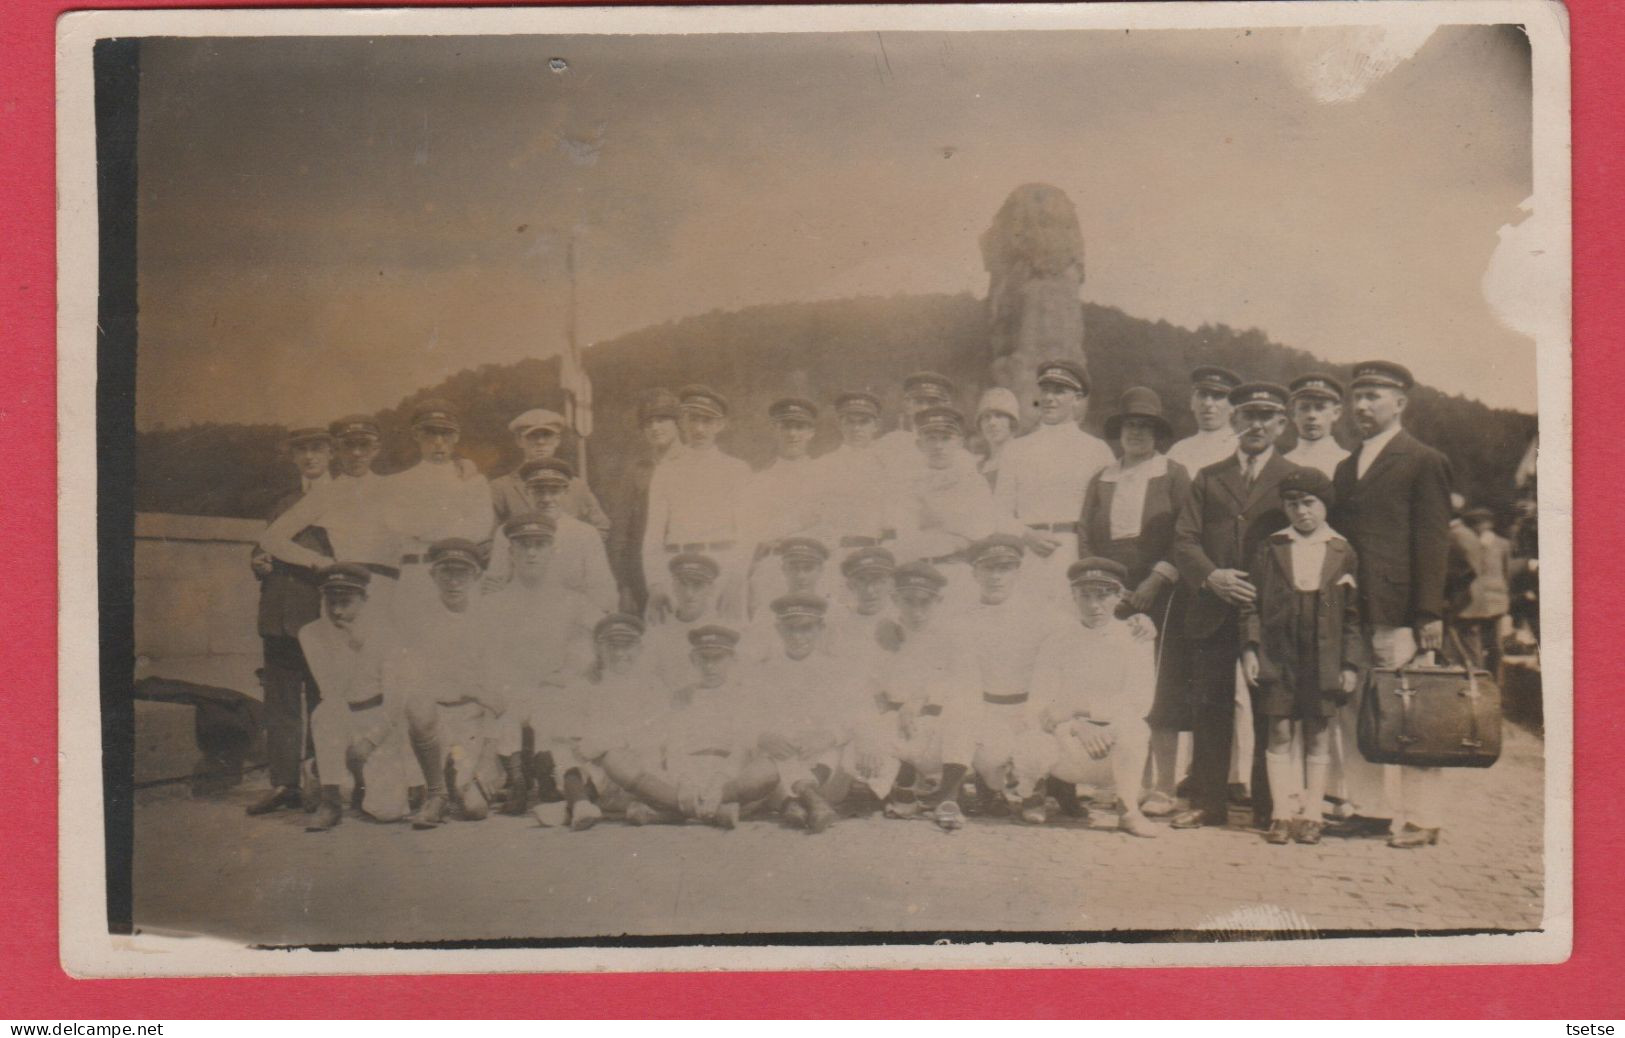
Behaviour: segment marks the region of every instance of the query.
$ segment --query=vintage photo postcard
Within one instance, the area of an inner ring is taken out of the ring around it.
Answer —
[[[1568,38],[1559,3],[1437,2],[87,12],[59,22],[62,962],[75,975],[1553,962],[1568,956],[1572,930]]]

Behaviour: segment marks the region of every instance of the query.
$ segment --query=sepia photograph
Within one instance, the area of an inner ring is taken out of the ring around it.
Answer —
[[[67,16],[60,29],[63,332],[63,742],[84,760],[63,791],[63,955],[76,975],[986,965],[1557,961],[1567,955],[1571,915],[1567,42],[1557,4],[1517,3],[1249,4],[357,12],[129,12]]]

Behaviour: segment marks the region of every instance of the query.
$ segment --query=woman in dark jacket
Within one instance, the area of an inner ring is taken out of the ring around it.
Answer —
[[[1147,721],[1152,730],[1153,784],[1143,809],[1149,816],[1173,813],[1178,733],[1192,729],[1192,712],[1184,687],[1184,651],[1177,634],[1184,605],[1177,570],[1171,561],[1175,522],[1189,493],[1190,476],[1180,464],[1169,460],[1161,451],[1172,435],[1158,395],[1149,388],[1135,387],[1123,392],[1118,412],[1105,422],[1106,439],[1119,445],[1122,457],[1098,473],[1088,485],[1078,527],[1079,557],[1100,556],[1119,562],[1129,571],[1128,588],[1121,609],[1124,614],[1143,613],[1150,616],[1158,626],[1156,696]]]

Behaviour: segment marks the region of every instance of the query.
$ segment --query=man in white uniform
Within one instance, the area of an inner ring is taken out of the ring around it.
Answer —
[[[663,690],[673,692],[687,684],[693,677],[692,648],[688,635],[697,627],[717,624],[716,599],[720,565],[709,556],[697,553],[682,553],[671,557],[668,566],[672,608],[666,621],[648,627],[644,639],[644,669]]]
[[[916,449],[926,464],[916,467],[906,484],[905,517],[894,554],[901,560],[931,562],[948,580],[945,605],[950,609],[960,609],[976,598],[965,549],[995,530],[998,519],[991,491],[964,449],[964,418],[956,409],[932,406],[914,417]]]
[[[1067,571],[1079,621],[1052,634],[1040,648],[1033,674],[1033,690],[1042,729],[1053,734],[1053,759],[1049,766],[1050,775],[1072,785],[1086,780],[1090,762],[1109,757],[1120,811],[1119,828],[1137,837],[1154,838],[1158,833],[1139,808],[1151,732],[1145,720],[1155,694],[1154,647],[1137,638],[1127,622],[1115,618],[1115,612],[1124,595],[1127,570],[1115,561],[1094,557],[1075,562]]]
[[[895,649],[900,642],[901,633],[891,613],[895,558],[889,550],[876,546],[857,549],[847,554],[841,565],[844,587],[832,605],[826,621],[829,649],[838,656],[852,660]]]
[[[460,419],[447,401],[432,399],[419,404],[413,412],[412,430],[420,455],[419,463],[386,479],[387,521],[398,537],[402,575],[399,608],[418,609],[435,600],[435,589],[428,573],[427,550],[435,541],[456,538],[479,544],[490,537],[495,524],[490,486],[471,460],[456,457],[455,450],[460,438]]]
[[[816,430],[818,410],[812,401],[794,397],[777,400],[768,409],[776,440],[776,456],[766,467],[753,473],[747,483],[738,518],[742,533],[742,547],[751,551],[747,615],[754,617],[766,609],[766,603],[789,589],[772,557],[786,538],[811,535],[818,525],[822,496],[809,448]]]
[[[836,551],[887,544],[896,538],[900,521],[901,496],[896,482],[890,477],[884,451],[878,446],[881,406],[879,399],[870,393],[853,391],[839,394],[834,403],[842,444],[816,460],[819,511],[816,535]]]
[[[742,579],[739,544],[742,533],[738,512],[751,471],[747,463],[718,449],[717,438],[727,427],[728,403],[720,393],[698,385],[685,387],[679,394],[681,421],[687,446],[681,453],[657,466],[650,481],[648,519],[643,542],[643,570],[649,582],[648,621],[655,624],[664,620],[672,607],[667,565],[670,557],[684,552],[709,554],[722,568],[719,579],[721,611],[726,616],[742,615]]]
[[[1327,375],[1313,374],[1300,377],[1290,383],[1290,412],[1298,437],[1295,447],[1284,455],[1287,460],[1302,466],[1318,469],[1330,478],[1335,474],[1336,466],[1351,453],[1340,445],[1335,435],[1335,429],[1343,414],[1344,390],[1340,381]]]
[[[1067,567],[1078,558],[1077,527],[1089,481],[1115,459],[1106,442],[1080,429],[1088,405],[1089,383],[1083,367],[1066,359],[1042,362],[1037,369],[1039,423],[1031,432],[1011,442],[1002,454],[994,490],[995,504],[1002,516],[1015,521],[1010,531],[1021,535],[1028,554],[1022,581],[1025,594],[1058,610],[1068,606]]]
[[[1167,451],[1167,457],[1183,466],[1193,479],[1201,469],[1234,455],[1238,448],[1236,434],[1232,428],[1230,418],[1233,408],[1229,401],[1229,393],[1243,383],[1241,377],[1229,369],[1213,366],[1199,366],[1191,372],[1190,408],[1196,420],[1198,432],[1177,442]]]
[[[348,772],[354,779],[353,807],[379,821],[396,821],[406,817],[409,779],[405,718],[398,698],[383,685],[382,672],[389,632],[388,626],[369,621],[367,597],[372,574],[361,565],[342,563],[323,568],[318,575],[323,615],[302,627],[297,637],[322,698],[311,717],[312,738],[322,782],[319,805],[307,831],[326,831],[342,821],[340,777]]]
[[[548,567],[547,583],[580,592],[605,613],[615,610],[619,602],[619,593],[602,538],[595,528],[566,513],[564,503],[575,478],[574,467],[562,459],[550,458],[524,464],[519,471],[536,512],[549,517],[555,525],[551,562]],[[496,563],[503,563],[499,552]]]
[[[892,479],[900,484],[910,480],[920,467],[920,457],[916,443],[916,434],[919,430],[918,419],[925,410],[943,408],[957,409],[957,388],[950,378],[935,372],[921,371],[907,376],[903,382],[903,415],[897,428],[883,435],[877,443]],[[975,470],[977,460],[967,452],[962,452],[962,457],[955,457],[955,464]]]

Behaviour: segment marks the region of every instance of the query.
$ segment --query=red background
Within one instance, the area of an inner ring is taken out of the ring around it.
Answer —
[[[0,280],[0,455],[6,467],[0,519],[0,611],[7,637],[0,652],[0,846],[7,851],[0,882],[0,1017],[40,1019],[237,1017],[636,1016],[1236,1016],[1620,1018],[1625,1015],[1625,882],[1625,798],[1616,793],[1625,724],[1625,659],[1610,623],[1625,605],[1610,519],[1625,507],[1625,450],[1616,420],[1625,363],[1616,329],[1625,315],[1620,166],[1625,153],[1625,5],[1608,0],[1569,0],[1573,41],[1575,389],[1575,619],[1575,942],[1572,960],[1557,966],[1094,971],[1087,979],[1070,971],[330,978],[78,981],[63,973],[58,963],[55,661],[54,20],[72,8],[60,0],[7,0],[0,21]],[[248,5],[172,0],[163,6],[282,6],[272,0]]]

